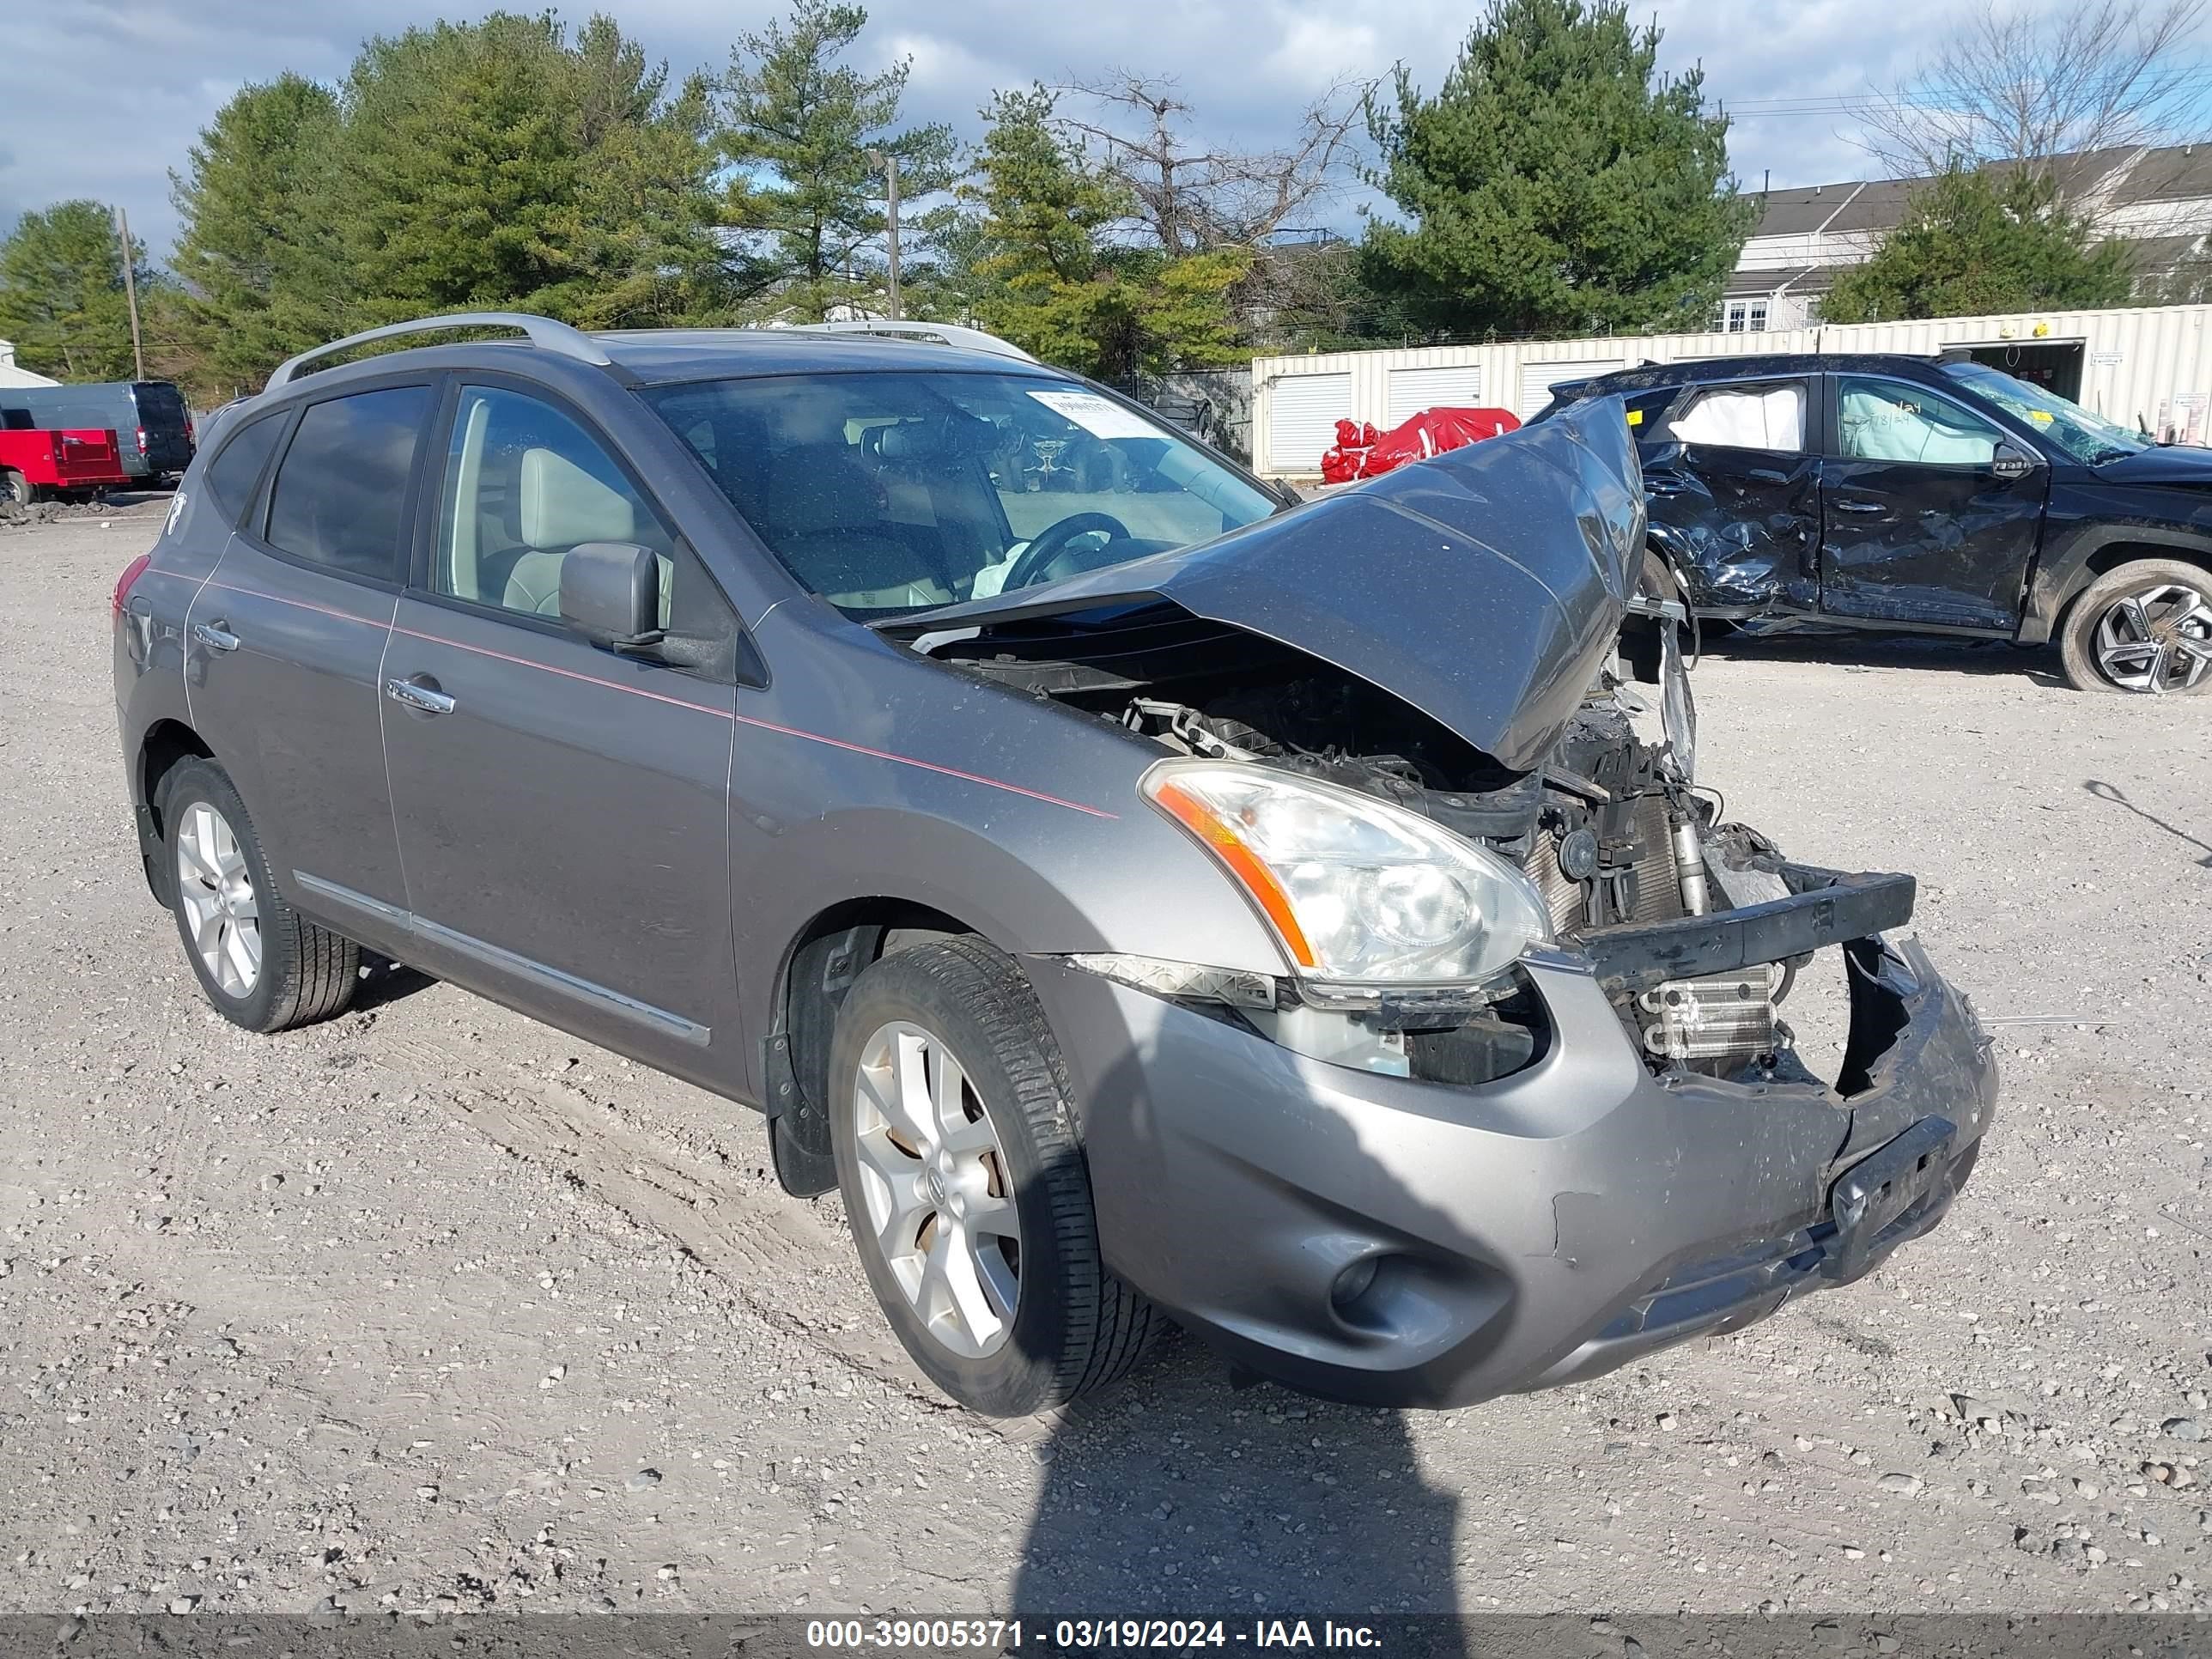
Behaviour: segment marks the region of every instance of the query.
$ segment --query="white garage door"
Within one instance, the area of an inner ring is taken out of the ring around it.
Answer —
[[[1480,407],[1482,377],[1480,365],[1393,369],[1388,375],[1388,426],[1392,427],[1431,407]]]
[[[1617,371],[1627,366],[1623,359],[1544,362],[1523,365],[1521,374],[1520,404],[1516,412],[1524,420],[1540,410],[1549,400],[1553,386]]]
[[[1352,374],[1348,372],[1278,376],[1270,387],[1267,455],[1270,471],[1278,474],[1318,474],[1323,453],[1335,443],[1334,422],[1352,416]]]

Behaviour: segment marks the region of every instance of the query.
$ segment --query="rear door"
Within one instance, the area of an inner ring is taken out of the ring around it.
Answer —
[[[457,386],[424,515],[428,536],[398,614],[383,674],[383,740],[423,963],[562,1027],[699,1081],[744,1074],[732,950],[726,806],[734,724],[736,618],[715,584],[604,437],[580,412],[538,389],[488,377]],[[587,541],[645,545],[660,558],[670,646],[629,655],[593,646],[560,619],[562,568],[568,550]]]
[[[138,382],[133,386],[139,434],[143,434],[143,453],[150,473],[180,474],[190,465],[194,451],[190,432],[188,411],[182,394],[173,384],[164,382]],[[121,434],[125,444],[134,443],[132,433]]]
[[[422,436],[435,410],[430,385],[390,384],[314,402],[289,417],[276,464],[191,609],[186,628],[186,680],[192,720],[239,788],[281,887],[315,915],[334,916],[330,894],[348,894],[389,919],[407,903],[382,753],[379,673],[399,590],[404,526],[410,524]],[[347,928],[378,943],[374,926]]]
[[[1821,609],[1841,617],[2010,633],[2021,617],[2027,573],[2039,543],[2050,469],[1983,413],[1917,382],[1871,374],[1836,374],[1833,380],[1831,453],[1822,465],[1826,530],[1822,546]]]
[[[1688,580],[1699,607],[1751,615],[1769,609],[1812,609],[1818,600],[1817,552],[1821,520],[1814,376],[1785,376],[1690,388],[1661,417],[1656,410],[1644,415],[1638,428],[1651,520]]]

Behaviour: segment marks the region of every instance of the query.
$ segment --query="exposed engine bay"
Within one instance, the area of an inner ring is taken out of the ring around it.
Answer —
[[[1601,673],[1540,766],[1522,772],[1507,769],[1393,692],[1288,646],[1158,605],[1104,617],[1043,618],[920,638],[917,647],[993,679],[1086,710],[1180,755],[1264,764],[1373,796],[1425,817],[1518,866],[1539,890],[1563,946],[1618,928],[1712,914],[1784,896],[1776,850],[1753,830],[1718,822],[1718,800],[1691,782],[1695,726],[1668,606],[1630,617],[1622,650]],[[1466,1085],[1486,1081],[1533,1062],[1545,1042],[1540,1011],[1509,979],[1477,1008],[1410,998],[1355,1010],[1273,1006],[1277,998],[1243,997],[1237,1016],[1298,1051],[1370,1069]],[[1721,973],[1624,988],[1613,1000],[1648,1064],[1719,1075],[1798,1073],[1778,1006],[1790,988],[1794,963],[1758,963]],[[1658,681],[1656,696],[1635,680]]]

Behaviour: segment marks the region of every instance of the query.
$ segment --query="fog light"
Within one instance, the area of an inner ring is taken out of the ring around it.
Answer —
[[[1338,1273],[1331,1287],[1330,1297],[1333,1307],[1340,1314],[1355,1306],[1375,1284],[1380,1257],[1370,1255],[1354,1261]]]

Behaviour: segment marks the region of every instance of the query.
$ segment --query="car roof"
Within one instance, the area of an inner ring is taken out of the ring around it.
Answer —
[[[1065,379],[1063,372],[1023,359],[934,341],[856,333],[826,333],[796,328],[703,329],[599,331],[589,336],[640,383],[650,384],[706,378],[862,370],[981,370]]]
[[[1030,360],[938,341],[856,332],[829,332],[794,327],[609,331],[572,336],[596,346],[609,362],[601,372],[628,386],[649,386],[711,379],[869,371],[966,371],[1068,380],[1066,372]],[[575,356],[518,338],[438,342],[313,366],[250,400],[289,400],[305,391],[396,372],[518,366],[524,362],[564,368],[571,376],[580,365]]]
[[[1561,388],[1579,398],[1714,381],[1826,372],[1871,372],[1922,377],[1942,374],[1941,360],[1936,356],[1905,354],[1848,353],[1775,354],[1726,356],[1648,364],[1593,377]]]

